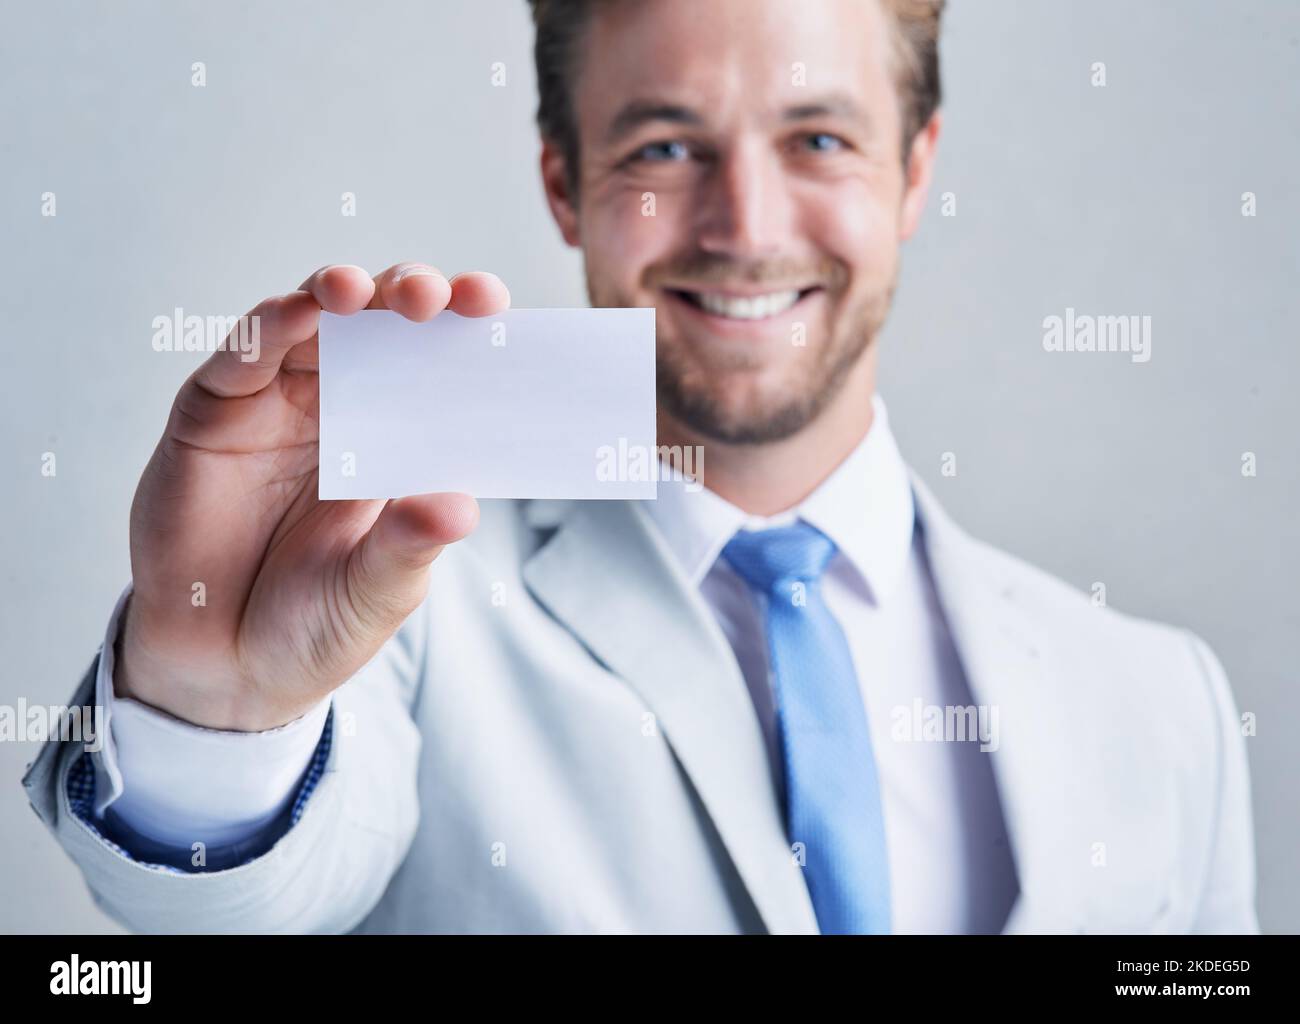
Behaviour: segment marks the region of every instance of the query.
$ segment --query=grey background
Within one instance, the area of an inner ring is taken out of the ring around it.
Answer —
[[[1292,880],[1298,847],[1296,653],[1297,479],[1297,167],[1300,163],[1300,8],[1291,1],[1087,0],[1023,3],[956,0],[944,36],[947,123],[927,219],[905,253],[901,289],[885,335],[883,389],[902,448],[966,528],[1085,589],[1102,580],[1114,607],[1199,631],[1224,661],[1241,707],[1258,715],[1258,735],[1249,740],[1257,829],[1260,919],[1266,931],[1300,931],[1300,890]],[[500,273],[519,307],[585,304],[578,254],[564,248],[545,210],[536,169],[531,33],[523,0],[367,4],[27,3],[6,4],[0,47],[0,465],[2,702],[64,703],[95,651],[114,600],[128,577],[127,514],[136,479],[158,436],[175,389],[199,357],[151,351],[152,318],[178,307],[200,314],[238,314],[331,261],[380,268],[403,258]],[[0,743],[0,931],[116,931],[93,906],[79,874],[29,810],[18,779],[35,745]],[[1043,352],[1041,319],[1069,306],[1083,313],[1152,315],[1153,359]],[[40,476],[41,452],[57,452],[58,477]],[[339,216],[342,192],[357,193],[358,217]],[[191,62],[207,62],[207,87],[190,86]],[[1107,63],[1107,87],[1089,85],[1091,62]],[[57,193],[57,218],[40,217],[42,192]],[[1240,216],[1242,192],[1257,193],[1258,217]],[[938,216],[944,191],[957,194],[957,217]],[[1240,475],[1242,452],[1257,453],[1258,477]],[[940,457],[955,452],[958,475],[940,476]],[[491,86],[494,61],[505,62],[507,86]]]

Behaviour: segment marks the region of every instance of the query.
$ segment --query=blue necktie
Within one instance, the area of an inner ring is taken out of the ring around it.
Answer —
[[[879,781],[865,711],[846,638],[820,593],[820,579],[836,548],[832,541],[809,524],[800,522],[792,526],[760,531],[739,531],[727,545],[722,555],[751,588],[766,597],[766,631],[782,750],[786,798],[786,827],[791,844],[803,844],[805,879],[822,934],[882,934],[890,932],[890,889]]]

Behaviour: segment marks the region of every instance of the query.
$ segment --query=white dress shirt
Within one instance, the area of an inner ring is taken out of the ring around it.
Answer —
[[[735,651],[767,743],[775,787],[783,784],[760,598],[718,557],[729,538],[740,528],[761,529],[805,519],[838,546],[821,584],[827,604],[845,631],[865,704],[879,774],[890,870],[893,929],[896,933],[965,933],[1001,931],[1018,888],[989,760],[977,741],[932,741],[902,738],[896,723],[920,706],[967,707],[972,701],[934,591],[918,533],[907,469],[892,437],[883,400],[876,396],[873,427],[851,455],[797,508],[775,517],[753,518],[707,489],[690,490],[683,481],[662,480],[648,511],[690,580],[698,586]],[[233,733],[199,728],[112,692],[113,645],[129,585],[109,623],[97,678],[98,698],[109,726],[96,777],[96,814],[111,804],[118,821],[153,841],[184,846],[195,833],[237,843],[265,829],[292,799],[320,737],[329,699],[295,722],[263,733]]]
[[[131,589],[128,584],[110,618],[97,672],[96,703],[102,707],[106,726],[103,749],[95,760],[95,815],[101,817],[110,804],[118,821],[151,842],[185,849],[200,834],[211,847],[245,841],[270,825],[290,803],[320,739],[330,704],[329,697],[296,721],[265,732],[218,731],[190,724],[133,699],[116,697],[113,686],[114,644]]]
[[[969,707],[972,699],[933,586],[915,516],[908,471],[889,428],[884,401],[874,397],[874,421],[865,439],[799,507],[774,517],[752,517],[707,489],[690,490],[683,480],[659,482],[656,500],[646,507],[687,574],[713,610],[738,659],[767,741],[775,785],[784,788],[764,625],[764,596],[756,594],[719,555],[736,530],[772,528],[803,519],[829,537],[837,547],[821,583],[826,603],[846,634],[867,714],[880,781],[891,882],[892,930],[896,933],[984,933],[1002,930],[1018,888],[989,758],[977,742],[910,739],[894,725],[905,715],[910,725],[918,698],[922,707]]]

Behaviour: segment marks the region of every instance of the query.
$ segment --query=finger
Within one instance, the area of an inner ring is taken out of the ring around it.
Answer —
[[[321,309],[342,314],[349,314],[363,308],[373,293],[374,283],[366,272],[357,266],[333,265],[322,268],[309,277],[296,292],[265,300],[239,321],[218,350],[191,376],[190,381],[217,398],[244,397],[258,392],[274,379],[287,355],[294,347],[311,340],[316,335]]]
[[[479,509],[474,498],[466,494],[445,493],[413,496],[389,501],[353,553],[348,568],[348,591],[354,608],[368,630],[390,632],[398,626],[423,597],[427,583],[427,568],[445,546],[465,537],[478,525]]]
[[[436,268],[424,264],[407,262],[396,264],[374,278],[375,292],[367,308],[374,309],[390,309],[413,321],[422,322],[430,319],[446,308],[453,291],[446,277]]]
[[[342,315],[350,315],[366,307],[374,292],[374,281],[365,270],[354,265],[329,265],[317,270],[298,289],[311,295],[323,311]]]
[[[311,296],[301,291],[264,300],[240,321],[227,337],[222,347],[212,354],[191,376],[190,382],[209,394],[221,398],[248,396],[258,392],[273,380],[287,354],[295,347],[313,338],[318,328],[320,308]]]
[[[450,282],[452,294],[447,308],[463,316],[479,317],[492,315],[508,309],[510,304],[510,295],[504,283],[494,274],[483,272],[469,272],[455,275]]]

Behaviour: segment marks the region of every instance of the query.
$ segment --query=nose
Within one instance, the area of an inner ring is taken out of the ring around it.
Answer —
[[[761,257],[785,250],[791,230],[791,204],[778,155],[757,139],[744,139],[725,149],[702,177],[696,217],[696,243],[702,250],[735,257]]]

